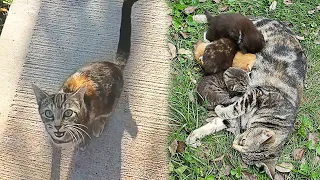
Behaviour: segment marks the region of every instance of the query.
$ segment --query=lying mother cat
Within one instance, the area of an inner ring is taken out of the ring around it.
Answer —
[[[265,48],[261,52],[257,53],[257,61],[251,72],[251,79],[249,83],[249,87],[243,96],[238,100],[232,104],[225,107],[219,105],[214,109],[218,117],[214,117],[209,123],[193,131],[186,140],[187,144],[195,147],[200,145],[200,139],[208,135],[224,129],[232,131],[237,136],[233,143],[233,148],[240,152],[243,160],[246,164],[251,165],[263,166],[269,177],[273,180],[275,173],[275,164],[277,159],[280,155],[283,147],[290,137],[294,129],[294,123],[297,116],[299,105],[303,90],[306,71],[306,57],[299,43],[290,29],[280,22],[275,20],[263,18],[257,18],[252,20],[255,25],[262,33],[266,42]]]

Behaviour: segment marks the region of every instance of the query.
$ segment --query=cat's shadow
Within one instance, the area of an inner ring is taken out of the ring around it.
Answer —
[[[110,179],[115,180],[121,179],[121,153],[122,151],[121,146],[124,134],[126,132],[130,135],[129,138],[135,138],[138,132],[137,124],[132,118],[128,102],[119,106],[112,116],[110,120],[106,125],[103,133],[99,138],[92,137],[89,144],[84,151],[77,149],[74,150],[74,154],[71,162],[70,167],[72,167],[69,171],[68,179],[82,180],[97,179]],[[61,154],[64,149],[57,148],[53,148],[52,157],[51,180],[59,180],[60,174],[60,168],[62,168],[60,165],[62,156]]]

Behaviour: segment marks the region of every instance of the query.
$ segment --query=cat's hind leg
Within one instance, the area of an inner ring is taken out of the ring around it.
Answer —
[[[94,121],[92,128],[92,132],[95,137],[99,137],[103,132],[106,122],[107,122],[108,116],[104,115],[97,117]]]
[[[197,147],[201,145],[201,144],[200,140],[206,136],[211,134],[222,130],[228,127],[224,126],[223,119],[219,117],[213,117],[213,118],[210,122],[195,130],[188,136],[185,143],[193,147]]]

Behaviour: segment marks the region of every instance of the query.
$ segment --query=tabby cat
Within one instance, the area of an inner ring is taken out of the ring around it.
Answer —
[[[262,33],[266,42],[265,48],[259,53],[257,53],[257,60],[251,72],[250,86],[242,97],[232,104],[225,107],[220,105],[215,108],[215,113],[219,116],[213,118],[209,123],[193,131],[186,140],[187,144],[194,146],[200,145],[199,140],[205,136],[226,128],[231,129],[237,135],[232,147],[240,152],[244,162],[251,165],[263,166],[269,177],[273,179],[275,175],[275,164],[277,159],[280,155],[283,147],[290,137],[294,127],[294,123],[297,116],[300,100],[302,96],[306,71],[306,57],[298,41],[292,31],[282,23],[275,20],[264,18],[253,18],[252,20],[255,25]]]
[[[232,103],[236,101],[239,97],[241,95],[246,91],[249,84],[249,76],[247,71],[233,67],[229,67],[226,71],[203,77],[199,82],[197,86],[198,100],[201,105],[205,99],[208,103],[206,107],[209,110],[214,110],[215,106],[220,104],[227,105]]]
[[[105,124],[116,106],[122,91],[124,82],[122,72],[129,57],[131,38],[131,11],[132,5],[138,0],[125,0],[123,3],[119,42],[116,57],[116,62],[114,63],[104,61],[89,63],[74,73],[64,82],[58,93],[49,94],[42,90],[34,84],[32,85],[36,98],[38,106],[38,110],[47,132],[54,145],[60,146],[72,143],[77,145],[81,144],[82,149],[85,147],[87,138],[91,135],[98,137],[102,134]]]

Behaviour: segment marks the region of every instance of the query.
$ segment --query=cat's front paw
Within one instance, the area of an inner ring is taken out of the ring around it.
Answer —
[[[199,134],[200,132],[196,130],[194,131],[188,136],[186,140],[186,144],[195,148],[201,146],[201,144],[200,140],[202,136]]]
[[[224,108],[224,107],[220,105],[217,105],[215,108],[215,112],[217,115],[219,117],[223,119],[228,119],[225,117]]]

